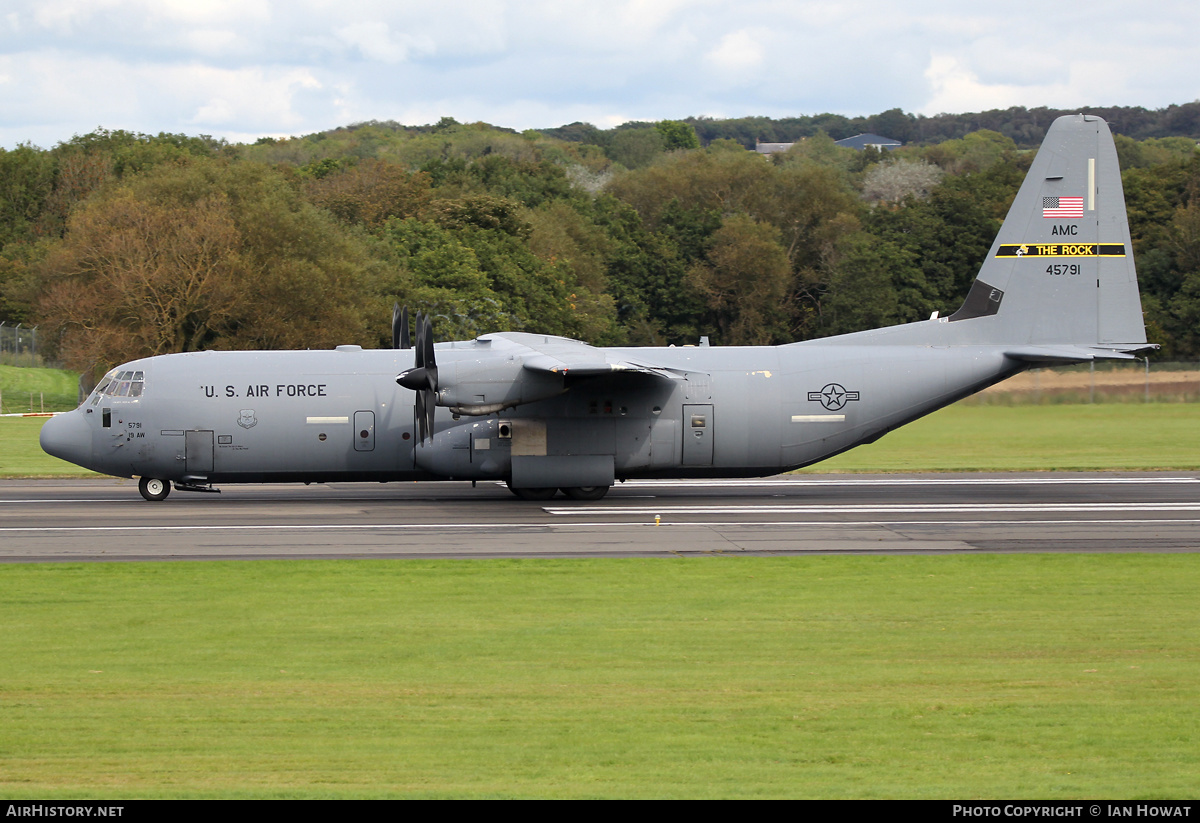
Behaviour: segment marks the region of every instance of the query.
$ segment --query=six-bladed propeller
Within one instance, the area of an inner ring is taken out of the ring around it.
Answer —
[[[415,365],[397,376],[396,381],[400,386],[415,392],[415,416],[419,438],[422,443],[432,438],[438,386],[438,371],[435,360],[433,332],[431,318],[418,312],[415,319],[416,338],[415,345]],[[398,340],[397,348],[408,348],[407,308],[400,312],[398,325],[394,311],[394,342]]]

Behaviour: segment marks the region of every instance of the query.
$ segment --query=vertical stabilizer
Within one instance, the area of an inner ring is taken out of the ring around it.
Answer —
[[[1133,351],[1147,347],[1119,167],[1112,136],[1105,121],[1089,115],[1060,116],[1052,125],[965,302],[949,321],[971,323],[971,336],[981,342],[1037,346],[1067,345],[1095,347],[1101,350]]]

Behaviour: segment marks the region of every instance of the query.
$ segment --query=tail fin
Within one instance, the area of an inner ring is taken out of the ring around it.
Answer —
[[[1013,357],[1026,360],[1087,359],[1094,357],[1130,357],[1132,353],[1157,347],[1147,345],[1117,155],[1106,121],[1094,116],[1074,115],[1057,118],[1050,129],[963,306],[947,320],[951,323],[970,320],[977,342],[1013,344]],[[1072,349],[1080,356],[1087,349],[1086,357],[1067,357]]]

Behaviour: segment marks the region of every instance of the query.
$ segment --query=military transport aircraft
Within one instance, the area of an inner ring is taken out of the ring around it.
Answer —
[[[104,474],[140,478],[139,489],[147,500],[163,500],[172,489],[210,492],[223,483],[436,480],[504,480],[519,497],[545,500],[560,490],[573,499],[598,499],[623,478],[762,477],[811,464],[866,442],[1030,367],[1124,358],[1155,348],[1146,341],[1117,156],[1107,123],[1096,117],[1075,114],[1054,122],[962,307],[947,317],[817,340],[767,347],[598,348],[579,341],[530,333],[499,333],[434,345],[431,320],[417,316],[414,348],[408,349],[407,314],[395,313],[392,350],[366,350],[348,344],[331,351],[198,352],[144,358],[114,368],[78,409],[47,421],[40,442],[48,453]]]

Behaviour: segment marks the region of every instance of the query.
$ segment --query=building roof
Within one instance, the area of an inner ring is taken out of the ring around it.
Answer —
[[[761,154],[770,154],[787,152],[795,143],[756,142],[755,151]]]
[[[865,133],[835,141],[836,145],[855,149],[861,151],[868,147],[890,150],[897,148],[902,145],[901,141],[871,133]]]

